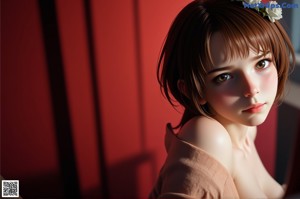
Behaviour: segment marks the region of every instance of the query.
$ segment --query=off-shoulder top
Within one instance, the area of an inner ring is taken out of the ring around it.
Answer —
[[[165,138],[165,146],[168,154],[165,162],[161,170],[157,181],[152,191],[148,197],[152,199],[161,198],[173,198],[192,199],[213,198],[211,199],[219,198],[230,199],[239,198],[237,190],[231,175],[223,165],[203,150],[193,145],[178,138],[168,123]]]

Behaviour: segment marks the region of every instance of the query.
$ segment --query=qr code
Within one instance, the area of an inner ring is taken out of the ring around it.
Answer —
[[[2,195],[3,199],[5,197],[19,197],[19,180],[2,180]]]

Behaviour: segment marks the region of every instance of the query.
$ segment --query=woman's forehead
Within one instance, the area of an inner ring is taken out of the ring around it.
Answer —
[[[263,49],[262,46],[258,45],[259,47],[255,48],[250,45],[238,45],[238,41],[233,41],[233,39],[225,38],[224,36],[221,32],[217,32],[213,34],[212,35],[210,39],[209,50],[209,52],[210,58],[209,58],[212,65],[216,66],[225,65],[237,59],[245,59],[249,57],[253,57],[268,53],[270,51],[267,49]],[[236,48],[231,48],[234,47]]]

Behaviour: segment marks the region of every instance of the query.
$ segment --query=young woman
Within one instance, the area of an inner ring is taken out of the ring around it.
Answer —
[[[253,3],[260,3],[259,0],[238,1],[224,0],[208,0],[204,1],[196,0],[187,5],[178,15],[174,21],[169,31],[160,57],[158,69],[158,77],[161,88],[169,102],[175,107],[174,99],[185,108],[181,123],[175,128],[180,130],[175,134],[172,127],[168,123],[165,143],[168,155],[155,186],[149,198],[279,198],[283,196],[285,190],[268,173],[261,162],[254,143],[256,135],[256,126],[264,122],[273,104],[277,102],[282,95],[286,79],[289,73],[290,57],[294,63],[294,51],[288,36],[278,21],[281,16],[281,8],[274,9],[255,7]]]

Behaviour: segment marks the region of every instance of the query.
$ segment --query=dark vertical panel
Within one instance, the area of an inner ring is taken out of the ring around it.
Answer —
[[[104,146],[102,126],[101,121],[102,121],[100,111],[100,95],[98,91],[99,87],[98,88],[97,74],[95,60],[95,51],[93,33],[91,9],[91,4],[90,0],[83,0],[84,4],[86,24],[87,26],[87,35],[89,54],[89,58],[91,73],[92,89],[93,95],[93,99],[95,110],[95,114],[96,128],[98,139],[98,149],[100,170],[100,176],[102,187],[102,194],[103,198],[107,199],[111,198],[109,196],[109,192],[107,172],[107,168],[105,154],[105,150]]]
[[[50,88],[52,100],[53,110],[56,132],[57,144],[60,167],[64,188],[65,196],[69,198],[80,198],[80,194],[74,150],[68,105],[67,101],[67,96],[62,60],[61,50],[58,31],[58,27],[54,0],[39,0],[40,11],[45,48],[50,84]]]
[[[292,145],[293,141],[296,137],[297,130],[299,125],[298,122],[300,118],[300,111],[295,108],[285,103],[284,103],[277,109],[279,110],[278,119],[278,126],[277,139],[277,148],[276,155],[277,153],[276,162],[276,179],[281,183],[285,183],[287,173],[288,163],[290,160],[292,152]]]
[[[289,161],[289,166],[287,182],[287,187],[285,195],[287,196],[283,198],[295,198],[300,196],[300,169],[299,171],[300,165],[300,158],[299,160],[300,154],[300,116],[298,119],[298,128],[296,131],[295,140],[291,143],[293,143],[292,151],[290,160]]]
[[[141,36],[140,23],[139,4],[139,0],[133,0],[134,21],[135,46],[136,52],[136,64],[138,88],[138,101],[139,119],[140,117],[139,125],[141,138],[140,142],[142,151],[144,152],[146,151],[145,146],[146,148],[146,138],[144,128],[145,130],[145,122],[144,99],[143,90],[144,86],[143,81],[143,70],[142,57]]]

